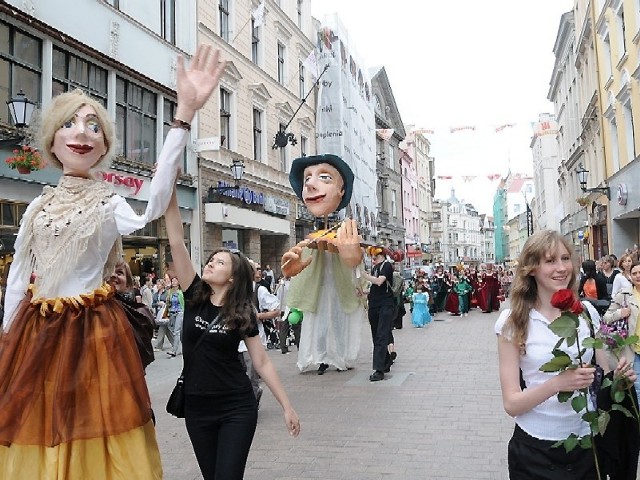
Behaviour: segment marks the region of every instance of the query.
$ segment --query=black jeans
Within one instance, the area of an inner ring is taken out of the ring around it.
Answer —
[[[204,480],[243,480],[247,459],[254,435],[257,423],[257,404],[252,391],[245,394],[220,397],[193,395],[186,395],[185,410],[185,417],[186,427]]]
[[[529,435],[516,425],[514,432],[508,446],[508,464],[510,480],[595,480],[597,477],[592,450],[578,447],[567,454],[563,446],[553,448],[554,441],[540,440]]]
[[[373,369],[377,371],[384,371],[386,367],[390,362],[388,347],[392,337],[392,330],[395,306],[392,304],[375,307],[370,307],[368,311],[368,317],[371,329],[373,344]]]

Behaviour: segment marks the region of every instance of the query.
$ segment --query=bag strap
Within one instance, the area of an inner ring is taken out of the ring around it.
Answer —
[[[194,346],[191,352],[191,357],[200,345],[206,336],[206,334],[217,321],[221,315],[219,313],[207,326],[206,330],[203,332]],[[179,380],[184,379],[184,375],[187,369],[188,362],[185,356],[183,368]]]

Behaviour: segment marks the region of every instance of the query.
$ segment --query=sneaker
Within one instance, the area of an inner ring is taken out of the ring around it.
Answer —
[[[369,380],[372,382],[380,381],[384,379],[384,373],[381,371],[375,371],[371,376],[370,374]]]
[[[168,352],[167,351],[167,355],[171,357],[172,358],[176,357],[176,353],[174,352],[170,352],[172,351]]]
[[[321,363],[319,367],[318,366],[317,374],[322,376],[329,367],[329,365],[325,363]]]

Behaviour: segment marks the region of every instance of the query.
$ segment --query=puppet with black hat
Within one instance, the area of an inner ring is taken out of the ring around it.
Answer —
[[[321,232],[316,232],[313,238],[301,241],[282,256],[282,271],[285,276],[292,277],[288,294],[288,306],[304,312],[298,356],[298,367],[302,372],[311,365],[318,365],[318,374],[322,375],[331,364],[339,370],[345,370],[352,367],[359,351],[361,322],[364,318],[363,298],[356,293],[361,290],[361,282],[354,269],[362,262],[363,256],[356,220],[346,219],[338,225]],[[347,206],[351,198],[354,176],[350,167],[339,156],[328,154],[297,158],[292,163],[289,179],[292,188],[311,213],[325,221],[325,228],[329,227],[326,223],[330,214]]]

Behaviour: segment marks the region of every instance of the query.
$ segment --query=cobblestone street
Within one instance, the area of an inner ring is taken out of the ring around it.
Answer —
[[[369,383],[372,350],[368,323],[362,324],[362,345],[356,369],[345,372],[329,371],[322,377],[314,372],[298,374],[295,352],[283,356],[278,349],[269,352],[302,421],[302,433],[296,440],[287,435],[279,406],[267,388],[262,399],[258,425],[245,476],[246,480],[266,480],[320,479],[331,480],[506,479],[506,447],[514,422],[503,412],[497,369],[496,339],[492,328],[498,313],[486,314],[474,311],[466,318],[453,317],[442,313],[425,329],[411,327],[409,314],[405,318],[403,329],[394,331],[398,355],[396,363],[383,382]],[[157,417],[158,436],[166,480],[192,480],[201,478],[183,422],[165,413],[164,406],[181,368],[181,357],[170,359],[158,352],[157,359],[148,369],[147,375]]]

